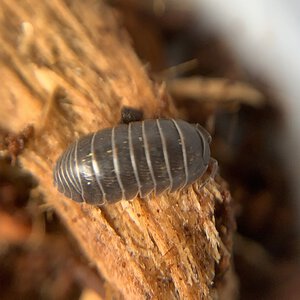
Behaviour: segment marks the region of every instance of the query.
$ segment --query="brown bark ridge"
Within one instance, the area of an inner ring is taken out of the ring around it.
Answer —
[[[32,123],[36,133],[28,142],[17,160],[23,168],[30,171],[39,181],[38,189],[44,194],[45,200],[59,214],[86,255],[114,290],[118,290],[125,299],[206,299],[215,298],[226,289],[226,276],[222,275],[230,265],[231,237],[233,229],[229,193],[212,179],[201,189],[201,181],[180,192],[154,197],[149,201],[138,199],[128,202],[124,201],[100,208],[74,202],[57,192],[53,185],[52,170],[57,158],[67,145],[83,134],[117,124],[120,118],[120,109],[125,105],[143,109],[146,118],[161,116],[178,116],[163,88],[151,82],[143,66],[133,51],[126,33],[116,21],[117,14],[103,2],[94,0],[82,1],[54,0],[50,1],[30,0],[19,1],[1,0],[0,5],[0,74],[1,78],[0,93],[0,127],[11,132],[19,132]]]

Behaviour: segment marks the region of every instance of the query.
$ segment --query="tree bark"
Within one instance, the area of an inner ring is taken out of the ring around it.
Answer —
[[[0,74],[1,78],[0,93],[0,128],[16,133],[33,124],[36,134],[29,139],[18,159],[23,168],[31,172],[39,182],[38,189],[43,193],[45,200],[61,217],[83,251],[111,286],[119,291],[125,299],[212,299],[227,288],[223,274],[230,267],[231,239],[234,229],[229,194],[223,187],[221,179],[218,184],[212,179],[201,189],[201,180],[190,187],[179,192],[155,197],[148,201],[136,199],[130,202],[125,201],[99,208],[85,204],[78,204],[58,193],[53,185],[52,172],[56,160],[66,146],[83,134],[115,125],[120,121],[120,109],[125,106],[143,109],[146,118],[179,116],[163,86],[153,83],[130,45],[130,39],[117,21],[119,15],[101,1],[57,0],[46,1],[34,0],[21,1],[1,0],[0,5]]]

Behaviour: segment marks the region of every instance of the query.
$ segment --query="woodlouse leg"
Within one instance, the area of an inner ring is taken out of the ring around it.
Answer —
[[[124,106],[121,111],[121,119],[120,123],[127,124],[128,124],[131,122],[142,121],[143,119],[143,111],[141,110],[126,106]]]
[[[219,168],[218,165],[218,161],[214,158],[211,157],[210,160],[209,164],[210,166],[211,171],[210,172],[210,178],[214,179],[217,173]]]
[[[208,182],[210,179],[214,179],[217,173],[219,168],[218,167],[218,161],[215,159],[211,157],[209,163],[208,170],[206,171],[207,175],[206,175],[204,180],[202,184],[201,184],[199,189],[201,190]]]
[[[154,192],[152,192],[148,193],[149,194],[143,196],[139,195],[138,196],[140,199],[147,202],[151,200],[156,197],[156,196]]]

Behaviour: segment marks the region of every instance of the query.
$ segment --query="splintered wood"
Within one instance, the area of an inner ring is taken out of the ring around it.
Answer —
[[[28,140],[18,159],[18,163],[33,174],[39,183],[38,189],[43,193],[45,201],[58,213],[86,255],[107,281],[107,299],[116,295],[126,299],[207,299],[219,297],[227,288],[227,271],[230,267],[231,239],[234,228],[230,204],[230,196],[220,178],[218,185],[212,178],[202,189],[200,181],[184,191],[152,198],[148,201],[139,199],[98,208],[85,204],[78,204],[66,198],[53,187],[52,170],[57,158],[67,145],[83,134],[118,124],[121,109],[124,105],[143,109],[145,118],[179,116],[162,86],[152,83],[143,66],[132,49],[128,35],[116,20],[121,16],[101,1],[90,0],[86,1],[41,1],[37,0],[17,1],[2,0],[0,4],[0,74],[1,78],[0,93],[0,127],[14,134],[23,131],[29,124],[33,124],[35,135]]]

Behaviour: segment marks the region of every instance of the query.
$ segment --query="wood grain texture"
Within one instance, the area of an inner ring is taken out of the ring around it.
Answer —
[[[231,241],[233,227],[230,196],[226,190],[211,179],[202,190],[198,181],[190,188],[174,194],[167,194],[149,201],[138,199],[129,202],[125,201],[99,209],[85,204],[77,204],[58,193],[53,186],[52,171],[56,159],[66,146],[83,134],[117,124],[120,118],[120,109],[125,105],[143,109],[146,118],[161,116],[179,117],[163,87],[150,81],[146,71],[131,47],[129,37],[118,22],[119,15],[101,1],[58,0],[46,1],[33,0],[19,1],[1,0],[0,5],[0,102],[0,127],[11,132],[21,131],[29,124],[34,124],[35,136],[31,138],[18,159],[23,168],[30,171],[39,181],[38,189],[43,193],[45,200],[62,218],[84,252],[113,289],[118,290],[125,299],[208,299],[218,296],[218,288],[227,289],[221,275],[230,265]]]

